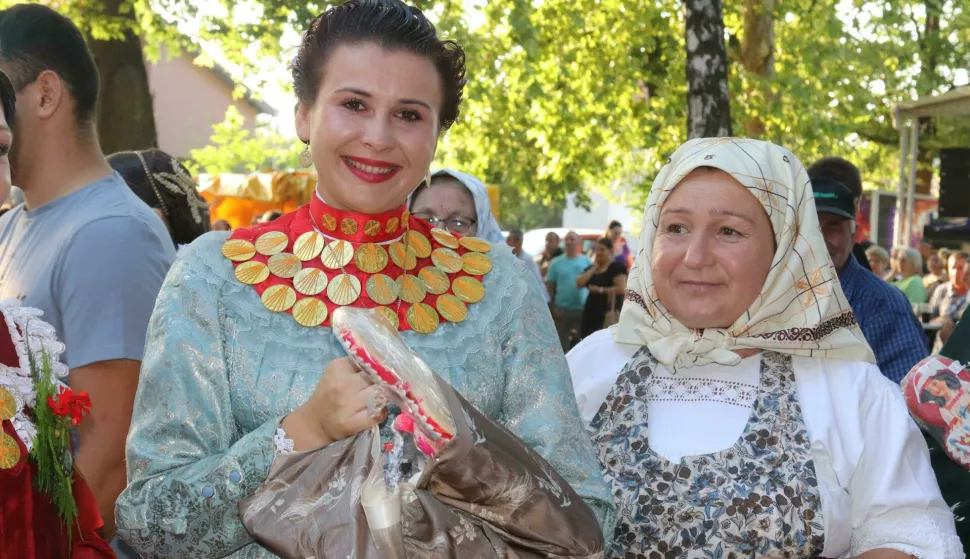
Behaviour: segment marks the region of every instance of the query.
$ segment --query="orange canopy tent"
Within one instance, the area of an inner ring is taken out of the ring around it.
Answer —
[[[266,171],[252,174],[203,174],[198,176],[199,190],[201,194],[210,204],[210,217],[213,222],[220,219],[226,220],[234,229],[251,225],[255,219],[270,210],[277,210],[284,213],[292,211],[309,202],[316,186],[316,174],[311,172],[293,171]],[[499,188],[492,186],[487,186],[493,213],[498,220],[499,214]]]

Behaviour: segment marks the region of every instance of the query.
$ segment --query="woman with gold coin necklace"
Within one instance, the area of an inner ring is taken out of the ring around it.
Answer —
[[[378,391],[360,376],[329,327],[333,310],[343,306],[379,308],[398,329],[409,347],[481,412],[506,427],[557,469],[609,529],[614,508],[579,416],[566,363],[539,288],[506,247],[451,233],[410,216],[405,204],[410,193],[424,181],[441,135],[457,120],[464,81],[464,53],[455,42],[441,40],[421,11],[394,0],[352,0],[329,10],[310,23],[291,68],[298,105],[295,128],[306,147],[304,162],[317,168],[316,194],[309,204],[272,222],[232,232],[210,232],[185,249],[166,280],[153,315],[127,449],[129,485],[117,503],[117,524],[121,537],[146,556],[211,557],[272,557],[254,543],[240,521],[236,505],[260,487],[279,452],[315,450],[379,424],[387,414],[370,409]]]

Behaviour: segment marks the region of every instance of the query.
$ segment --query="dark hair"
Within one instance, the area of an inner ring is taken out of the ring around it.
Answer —
[[[0,71],[0,102],[7,125],[12,128],[15,116],[16,102],[16,93],[9,78],[4,72]]]
[[[950,373],[942,372],[933,375],[930,380],[935,380],[942,381],[951,390],[957,390],[961,389],[961,384],[959,379]],[[931,402],[941,407],[945,405],[947,401],[943,397],[934,395],[924,388],[920,393],[918,401],[926,403]]]
[[[598,239],[597,244],[601,245],[610,250],[614,249],[613,248],[613,243],[611,239],[607,237],[603,237],[603,238]]]
[[[43,71],[52,71],[63,81],[74,102],[74,113],[78,123],[87,123],[95,118],[99,88],[99,81],[97,67],[80,31],[70,19],[45,6],[37,4],[19,4],[0,12],[0,59],[7,64],[14,90],[18,92],[36,80]]]
[[[848,161],[840,157],[834,156],[828,156],[820,159],[808,167],[807,172],[810,179],[826,178],[840,182],[850,190],[854,199],[861,198],[863,189],[861,174],[858,168]]]
[[[518,229],[514,229],[508,232],[508,239],[515,239],[519,241],[524,240],[524,234],[522,230]]]
[[[618,221],[616,220],[612,220],[614,221],[611,221],[607,229],[611,230],[617,227],[621,227],[622,229],[622,224]]]
[[[296,96],[304,105],[312,105],[316,97],[328,57],[338,45],[373,42],[388,50],[402,50],[426,57],[434,63],[442,82],[444,100],[440,115],[441,132],[447,130],[457,119],[465,83],[465,53],[457,42],[440,40],[434,27],[420,10],[397,0],[351,0],[329,9],[312,21],[303,36],[300,48],[291,68]]]
[[[108,157],[108,161],[112,168],[119,173],[136,195],[150,207],[160,209],[167,220],[173,242],[176,246],[189,243],[210,230],[208,205],[198,192],[196,183],[188,171],[177,159],[165,152],[155,149],[134,152],[119,152]]]
[[[266,223],[274,221],[282,217],[283,213],[278,210],[269,210],[263,214],[259,221],[263,223]]]

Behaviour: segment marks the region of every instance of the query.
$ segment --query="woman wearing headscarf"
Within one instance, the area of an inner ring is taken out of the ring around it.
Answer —
[[[785,148],[754,139],[695,139],[683,145],[660,172],[648,196],[639,250],[618,326],[589,337],[568,355],[576,392],[620,513],[609,557],[789,557],[944,558],[963,557],[950,512],[940,495],[922,436],[909,417],[898,388],[883,377],[845,299],[821,235],[809,180],[799,160]]]
[[[466,173],[450,169],[442,169],[432,173],[430,186],[423,185],[416,190],[410,201],[410,210],[415,217],[430,222],[433,226],[440,227],[461,235],[475,236],[495,244],[505,243],[500,227],[491,210],[491,204],[486,186],[477,178]]]
[[[174,157],[158,149],[115,153],[107,158],[112,168],[120,174],[135,194],[155,211],[166,225],[175,246],[179,249],[210,230],[208,205],[199,193],[197,184],[187,169]]]

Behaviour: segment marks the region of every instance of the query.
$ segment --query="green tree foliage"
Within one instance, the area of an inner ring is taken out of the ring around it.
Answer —
[[[298,169],[298,161],[301,145],[265,131],[250,132],[245,125],[245,118],[233,105],[227,109],[224,122],[214,125],[209,145],[201,149],[191,151],[191,161],[187,164],[193,173],[249,173],[267,169]]]

